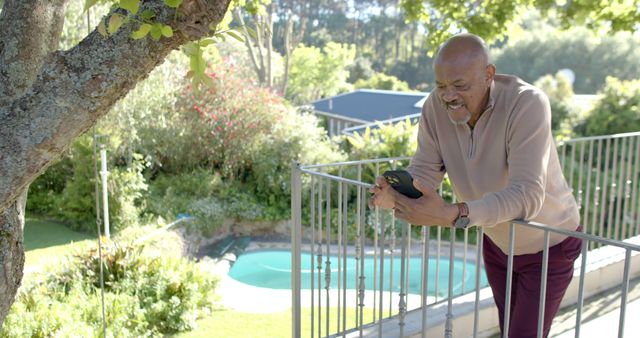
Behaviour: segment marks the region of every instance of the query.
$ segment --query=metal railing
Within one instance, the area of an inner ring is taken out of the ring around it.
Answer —
[[[445,337],[459,336],[462,328],[475,337],[482,328],[479,315],[482,305],[480,290],[487,284],[482,269],[482,227],[459,230],[437,227],[414,227],[393,217],[391,212],[367,208],[368,190],[374,178],[385,170],[408,165],[408,158],[391,158],[305,166],[292,165],[292,329],[292,337],[352,336],[405,337],[426,336],[430,327],[441,326]],[[616,135],[569,140],[558,143],[558,151],[567,180],[573,188],[581,211],[584,233],[569,231],[542,224],[514,221],[511,227],[512,235],[516,230],[515,224],[545,232],[543,279],[545,281],[549,233],[558,233],[583,239],[577,306],[576,337],[579,337],[588,250],[608,245],[625,249],[624,272],[620,284],[622,289],[619,337],[623,334],[625,309],[632,253],[640,250],[640,246],[622,240],[639,234],[640,223],[638,219],[639,202],[640,132]],[[458,314],[454,311],[454,300],[463,297],[473,304],[473,325],[453,327]],[[446,180],[439,192],[446,200],[455,201]],[[510,283],[508,283],[505,319],[509,316]],[[301,316],[302,308],[310,308],[310,315]],[[545,294],[547,284],[542,282],[541,293]],[[544,317],[543,305],[538,315]],[[439,309],[447,308],[443,315]]]

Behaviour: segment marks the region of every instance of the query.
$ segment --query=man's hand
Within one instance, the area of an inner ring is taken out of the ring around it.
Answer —
[[[368,204],[371,209],[377,206],[384,209],[390,209],[394,208],[396,196],[401,196],[401,194],[396,191],[390,185],[383,176],[378,176],[376,179],[376,185],[368,190],[374,195],[368,200]]]
[[[436,225],[450,227],[458,215],[458,209],[455,205],[447,203],[439,196],[435,190],[425,187],[419,180],[414,180],[413,183],[416,188],[423,193],[423,196],[417,199],[412,199],[398,193],[396,193],[394,201],[395,203],[393,208],[395,216],[404,220],[413,225],[422,225],[429,226]]]

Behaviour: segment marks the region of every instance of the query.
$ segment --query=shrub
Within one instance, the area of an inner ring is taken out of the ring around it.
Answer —
[[[572,109],[572,98],[574,94],[571,84],[567,78],[559,71],[555,76],[547,75],[542,77],[535,82],[535,86],[544,91],[547,95],[550,101],[551,111],[552,115],[551,124],[552,131],[556,134],[560,133],[563,123],[574,116],[577,112]]]
[[[208,273],[200,271],[194,263],[182,259],[146,257],[140,254],[141,248],[104,244],[103,249],[105,280],[105,298],[107,333],[109,337],[159,337],[193,328],[198,316],[210,310],[212,293],[216,283]],[[102,337],[102,324],[99,281],[100,260],[96,248],[76,255],[70,264],[50,272],[48,276],[23,287],[0,332],[0,337]]]
[[[355,82],[354,87],[357,88],[365,88],[387,90],[399,91],[404,92],[409,92],[410,90],[408,83],[399,79],[396,77],[391,75],[387,75],[383,73],[376,73],[368,79],[362,79]]]
[[[602,98],[597,102],[589,115],[588,115],[583,124],[578,127],[578,132],[585,136],[598,135],[605,135],[628,132],[632,132],[640,130],[640,80],[623,81],[609,76],[606,81],[606,85],[601,93]]]

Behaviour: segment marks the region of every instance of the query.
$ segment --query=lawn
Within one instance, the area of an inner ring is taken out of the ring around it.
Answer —
[[[271,313],[247,313],[224,309],[222,310],[216,310],[209,316],[198,321],[198,328],[192,331],[175,335],[174,338],[203,338],[208,337],[243,338],[279,338],[291,336],[291,311],[286,311]],[[310,321],[310,309],[303,309],[301,314],[302,318],[302,329],[303,337],[309,336],[311,330]],[[354,327],[356,315],[355,309],[347,309],[347,327]],[[337,308],[331,308],[331,320],[330,327],[331,333],[335,333],[337,327],[336,314]],[[373,313],[371,309],[365,308],[364,313],[365,322],[371,320]],[[322,336],[326,335],[325,328],[325,311],[323,308],[322,317]],[[316,319],[316,326],[314,330],[317,335],[318,329]]]
[[[44,265],[48,263],[52,263],[59,259],[79,245],[85,245],[89,244],[91,240],[95,240],[93,236],[73,231],[62,224],[28,218],[25,222],[24,233],[25,263],[25,268],[31,268]]]

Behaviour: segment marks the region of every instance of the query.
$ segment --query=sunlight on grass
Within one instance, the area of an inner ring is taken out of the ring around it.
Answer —
[[[211,315],[198,321],[198,328],[193,331],[172,336],[176,338],[195,338],[214,337],[237,338],[279,338],[291,336],[291,310],[272,313],[247,313],[224,309],[214,311]],[[310,337],[311,325],[310,320],[311,310],[307,308],[302,310],[302,337]],[[337,329],[337,308],[333,307],[330,311],[330,328],[332,335]],[[350,307],[347,311],[347,328],[355,327],[356,310]],[[364,308],[364,323],[371,321],[373,314],[372,309]],[[325,329],[326,309],[322,309],[322,336],[326,335]],[[314,330],[316,337],[318,332],[317,321],[317,310],[314,314],[316,321]]]
[[[27,268],[53,263],[58,259],[64,256],[76,247],[89,244],[93,237],[87,234],[76,232],[59,223],[50,222],[32,219],[27,219],[25,223],[24,232],[25,264]]]

